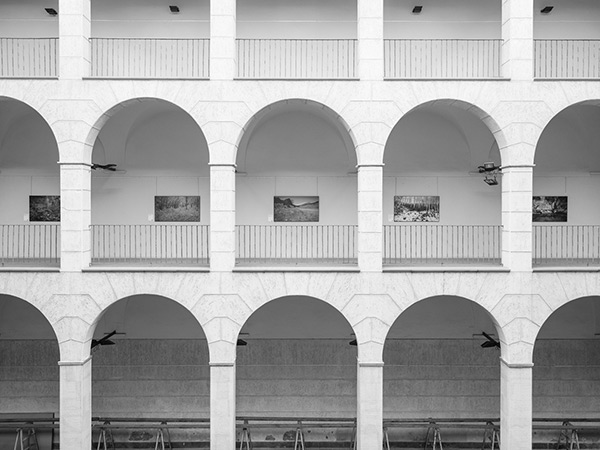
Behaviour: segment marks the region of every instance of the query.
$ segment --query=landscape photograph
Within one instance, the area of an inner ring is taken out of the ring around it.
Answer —
[[[155,196],[155,222],[200,222],[200,196]]]
[[[32,222],[60,222],[60,196],[29,196],[29,220]]]
[[[568,208],[568,197],[564,196],[534,196],[532,209],[533,211],[533,222],[567,222]]]
[[[279,196],[274,196],[274,222],[319,222],[319,196],[291,196],[287,197]]]
[[[438,222],[440,219],[440,196],[394,196],[394,222]]]

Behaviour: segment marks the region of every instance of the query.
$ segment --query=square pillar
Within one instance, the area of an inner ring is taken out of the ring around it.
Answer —
[[[60,450],[74,450],[89,449],[92,441],[91,426],[92,383],[91,379],[92,367],[91,356],[83,361],[62,361],[58,363],[60,367]]]
[[[382,272],[382,245],[383,209],[383,165],[358,165],[358,263],[360,271],[371,272]]]
[[[91,235],[90,231],[91,221],[91,169],[89,165],[76,163],[60,163],[61,213],[61,272],[80,272],[82,268],[89,267],[91,260]]]
[[[358,0],[357,10],[358,60],[358,72],[360,80],[383,80],[384,74],[384,0]]]
[[[210,79],[217,80],[232,80],[235,76],[237,68],[236,33],[236,0],[210,0]]]
[[[210,171],[210,271],[232,271],[235,265],[235,166],[231,164],[211,164]]]
[[[503,227],[502,242],[502,264],[514,271],[531,271],[532,267],[532,204],[533,182],[533,166],[504,166],[502,170],[502,223]]]
[[[501,448],[513,450],[531,450],[532,446],[532,373],[533,363],[510,364],[501,358],[501,434],[500,438]]]
[[[503,0],[502,5],[502,75],[513,80],[533,80],[534,59],[533,22],[534,0]]]
[[[383,436],[383,362],[366,362],[358,361],[357,388],[357,446],[358,450],[369,450],[382,448]]]
[[[236,376],[235,363],[210,363],[210,450],[231,450],[236,448]]]
[[[59,0],[59,77],[62,79],[77,80],[90,75],[91,61],[90,36],[91,38],[91,0]]]

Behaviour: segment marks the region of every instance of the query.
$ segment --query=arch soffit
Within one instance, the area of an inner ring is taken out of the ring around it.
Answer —
[[[293,102],[303,103],[322,110],[326,112],[331,118],[339,123],[341,133],[345,133],[345,137],[349,138],[349,143],[353,148],[356,153],[357,147],[357,137],[345,118],[331,106],[324,101],[306,98],[283,98],[278,100],[265,102],[260,105],[254,112],[250,112],[243,120],[245,120],[244,124],[241,128],[235,142],[235,154],[232,155],[234,164],[236,163],[240,149],[244,147],[248,142],[248,140],[254,130],[260,123],[263,117],[267,115],[272,108],[278,105]],[[354,157],[359,161],[358,153]]]
[[[54,335],[55,340],[59,343],[59,334],[52,321],[52,313],[51,315],[52,308],[50,305],[51,302],[46,301],[41,303],[34,302],[28,298],[15,293],[7,292],[1,292],[0,297],[3,296],[9,297],[25,303],[32,307],[39,313],[44,317],[44,319],[51,328]],[[51,295],[47,296],[51,298]]]
[[[536,138],[533,157],[535,162],[536,157],[540,139],[552,121],[565,111],[573,106],[577,106],[586,105],[600,107],[600,99],[579,99],[579,100],[571,102],[564,103],[560,105],[560,108],[555,110],[552,114],[544,117],[542,123],[540,124],[541,130],[537,135]]]
[[[206,141],[206,136],[202,128],[197,116],[193,115],[185,106],[171,99],[156,97],[135,97],[118,101],[114,105],[107,109],[94,119],[85,139],[84,144],[87,149],[85,157],[88,163],[91,163],[91,154],[97,138],[104,125],[114,116],[119,112],[132,105],[144,102],[150,102],[167,103],[178,108],[189,116],[196,124]]]
[[[498,122],[491,114],[487,112],[481,107],[469,101],[450,98],[440,98],[419,103],[402,113],[401,116],[396,118],[395,122],[391,123],[387,130],[387,134],[385,137],[382,158],[382,162],[385,155],[385,148],[396,125],[405,117],[412,112],[421,108],[428,106],[442,105],[459,108],[472,114],[484,124],[492,134],[500,150],[506,147],[508,143],[502,128]]]

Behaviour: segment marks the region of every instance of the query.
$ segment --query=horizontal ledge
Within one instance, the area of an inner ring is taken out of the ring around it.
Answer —
[[[137,267],[133,266],[129,267],[121,266],[91,266],[91,267],[82,269],[82,272],[209,272],[210,268],[206,266],[200,267],[191,267],[187,266],[177,267],[153,267],[143,266]]]
[[[320,267],[316,266],[296,267],[256,266],[236,266],[233,270],[233,272],[345,272],[356,273],[361,272],[357,266],[351,267],[326,266]]]
[[[579,267],[559,266],[537,267],[534,266],[532,269],[533,272],[589,272],[600,272],[600,266]]]
[[[383,81],[511,81],[510,78],[495,77],[489,78],[431,78],[391,78],[385,77]]]
[[[258,78],[254,77],[250,78],[240,77],[234,77],[234,81],[361,81],[360,78]],[[373,81],[371,80],[364,80],[367,81]]]
[[[1,80],[57,80],[60,78],[58,77],[0,77]]]
[[[600,77],[595,77],[593,78],[533,78],[533,81],[548,81],[552,82],[557,81],[583,81],[587,82],[592,81],[600,81]]]
[[[193,78],[191,77],[184,78],[170,77],[83,77],[82,80],[87,81],[92,80],[129,81],[154,81],[158,80],[167,81],[210,81],[210,78],[206,77]]]
[[[60,267],[16,267],[2,266],[0,268],[0,272],[60,272]]]
[[[396,272],[414,272],[418,273],[431,272],[493,272],[508,273],[511,271],[509,268],[500,266],[496,267],[468,266],[445,267],[443,266],[421,266],[415,267],[383,266],[383,272],[391,273]]]

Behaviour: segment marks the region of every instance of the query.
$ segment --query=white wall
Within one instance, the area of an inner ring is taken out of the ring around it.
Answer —
[[[238,38],[256,39],[260,38],[299,39],[355,39],[357,34],[357,7],[356,0],[305,0],[300,2],[295,0],[238,0],[237,5],[237,34]]]
[[[58,12],[58,0],[3,0],[0,4],[0,38],[5,37],[36,38],[58,37],[58,17],[53,17],[47,14],[44,8],[55,8]]]
[[[534,13],[534,39],[600,39],[600,3],[595,0],[535,0]],[[547,5],[554,6],[553,11],[549,14],[545,15],[540,13],[540,10]]]
[[[136,37],[145,38],[208,38],[210,34],[209,15],[209,0],[175,0],[171,2],[165,2],[161,0],[92,0],[92,37],[117,38],[132,38]],[[172,14],[167,6],[176,4],[180,9],[180,13]]]
[[[384,32],[386,39],[501,39],[501,0],[417,0],[385,0],[384,8],[385,26]],[[420,14],[412,14],[412,10],[415,5],[420,5],[424,7]]]

